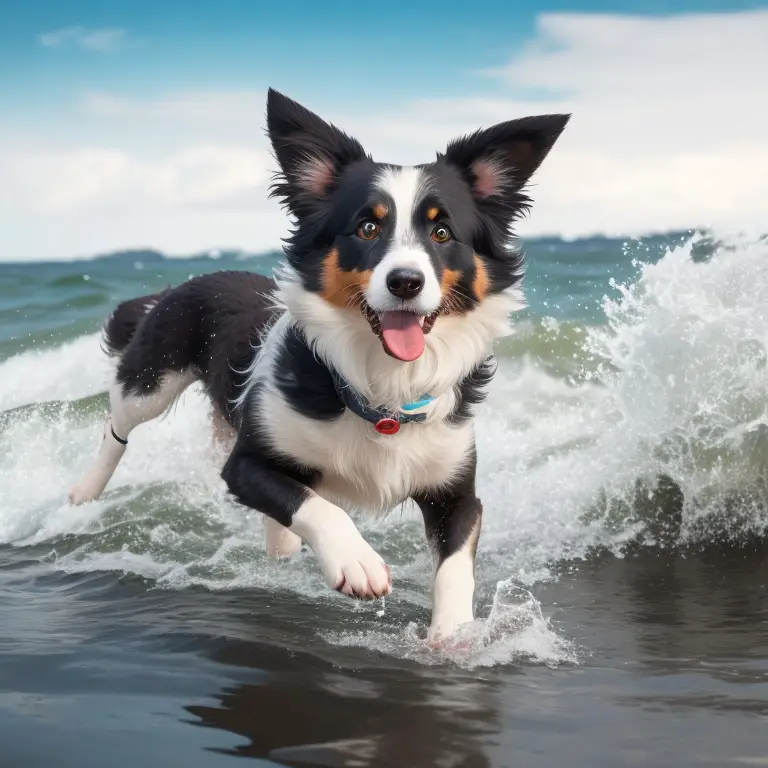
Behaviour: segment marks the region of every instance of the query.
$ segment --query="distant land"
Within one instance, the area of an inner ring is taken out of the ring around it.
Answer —
[[[613,236],[602,234],[571,238],[565,238],[553,235],[521,238],[518,243],[524,251],[544,250],[571,253],[587,253],[600,251],[606,248],[615,248],[628,253],[644,251],[646,247],[652,250],[665,249],[689,240],[693,235],[698,234],[700,238],[693,248],[693,256],[705,258],[719,245],[728,248],[728,244],[720,241],[708,230],[703,228],[692,228],[653,233],[639,236],[617,234]],[[185,254],[176,253],[170,254],[151,247],[138,247],[88,255],[80,255],[67,259],[44,260],[26,259],[0,259],[0,264],[61,263],[84,261],[128,261],[149,264],[167,260],[210,261],[223,260],[230,263],[234,261],[246,261],[258,258],[280,259],[284,255],[280,249],[272,249],[260,252],[254,252],[236,248],[211,248]],[[768,241],[768,233],[759,239]]]
[[[265,256],[279,257],[282,252],[275,250],[259,253],[253,253],[237,249],[211,249],[186,255],[172,256],[151,248],[140,248],[123,250],[101,254],[91,257],[80,257],[92,260],[127,260],[140,261],[145,264],[173,258],[196,260],[203,259],[216,260],[220,259],[231,260],[243,260]]]
[[[640,237],[631,237],[624,235],[609,236],[603,234],[574,238],[563,238],[556,236],[547,236],[529,237],[518,241],[522,248],[559,248],[566,247],[573,250],[599,248],[609,243],[621,244],[625,243],[634,244],[648,243],[661,244],[682,242],[688,239],[697,231],[705,234],[703,230],[684,229],[661,233],[655,233]],[[73,259],[138,261],[148,263],[171,259],[206,260],[246,260],[263,257],[281,258],[282,250],[276,249],[260,252],[251,252],[240,249],[208,249],[188,254],[177,254],[171,255],[152,248],[134,248],[105,253],[87,257],[77,257]]]

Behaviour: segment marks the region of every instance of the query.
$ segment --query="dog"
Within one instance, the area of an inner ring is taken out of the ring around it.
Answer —
[[[472,411],[482,402],[495,371],[493,342],[511,332],[511,315],[522,307],[523,254],[510,244],[513,223],[531,207],[525,187],[564,129],[571,115],[550,114],[507,121],[451,141],[434,162],[411,167],[375,162],[358,141],[286,96],[270,88],[267,99],[267,132],[279,167],[270,191],[291,214],[294,224],[285,242],[285,259],[273,279],[248,272],[220,272],[197,277],[164,292],[120,304],[105,324],[104,347],[117,363],[109,393],[111,409],[97,459],[68,497],[73,505],[95,499],[103,492],[125,451],[130,433],[139,425],[162,415],[191,383],[200,381],[211,400],[216,433],[234,442],[221,474],[235,500],[266,515],[267,547],[271,555],[291,555],[307,542],[328,585],[350,597],[372,599],[391,594],[391,577],[387,565],[361,535],[347,511],[384,513],[410,498],[420,507],[433,560],[431,642],[443,641],[473,619],[474,569],[483,508],[476,494],[476,454]]]

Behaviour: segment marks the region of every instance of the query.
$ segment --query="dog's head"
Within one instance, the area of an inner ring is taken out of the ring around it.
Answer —
[[[512,224],[531,204],[523,189],[564,128],[569,115],[546,115],[509,121],[452,141],[433,163],[410,168],[374,162],[358,142],[292,100],[270,89],[267,110],[268,133],[281,170],[271,190],[295,216],[296,226],[287,242],[286,255],[304,290],[315,294],[357,323],[363,315],[389,355],[403,361],[417,360],[425,349],[425,338],[442,316],[470,314],[485,302],[514,285],[522,275],[520,255],[508,247]]]

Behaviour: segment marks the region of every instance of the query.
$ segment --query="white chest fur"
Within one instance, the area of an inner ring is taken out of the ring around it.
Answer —
[[[450,425],[433,415],[428,422],[404,424],[396,435],[379,435],[370,424],[348,410],[337,420],[329,422],[316,421],[302,416],[294,411],[277,392],[268,390],[263,394],[262,407],[258,417],[274,444],[303,464],[321,470],[323,479],[318,491],[323,497],[347,509],[377,514],[385,512],[406,499],[416,490],[432,488],[448,483],[467,460],[473,441],[472,423]],[[446,396],[453,400],[452,392]]]
[[[468,315],[440,317],[426,340],[426,351],[416,362],[404,364],[386,355],[361,312],[337,310],[317,295],[304,290],[298,277],[287,268],[278,282],[278,305],[285,310],[265,336],[259,353],[254,360],[239,404],[259,410],[248,414],[275,446],[298,461],[323,473],[323,481],[318,491],[329,500],[343,507],[378,513],[387,511],[418,489],[436,488],[451,481],[466,462],[474,441],[472,420],[454,426],[445,420],[456,405],[455,387],[491,353],[494,340],[510,333],[510,313],[523,306],[516,288],[489,298]],[[292,409],[274,385],[273,371],[287,330],[293,322],[300,325],[318,357],[337,370],[354,389],[371,403],[393,409],[426,393],[438,397],[425,422],[404,424],[396,435],[379,435],[370,423],[348,411],[334,421],[318,421],[302,416]],[[254,402],[249,402],[248,392],[259,382],[261,396]]]

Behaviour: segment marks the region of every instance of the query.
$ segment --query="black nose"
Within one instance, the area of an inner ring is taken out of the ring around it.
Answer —
[[[424,284],[424,275],[420,271],[406,268],[399,268],[391,271],[387,277],[387,285],[389,292],[398,298],[405,300],[412,299],[419,295],[423,288]]]

